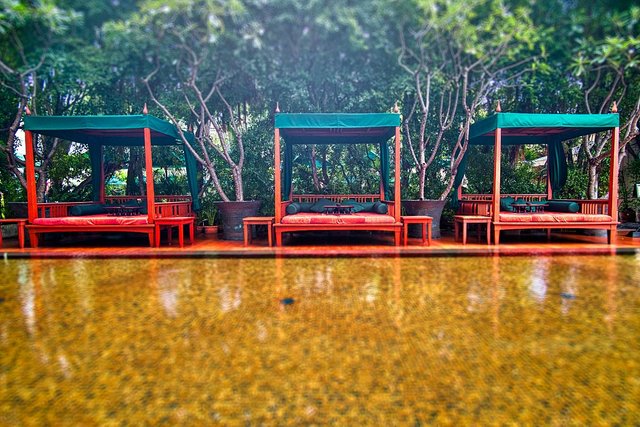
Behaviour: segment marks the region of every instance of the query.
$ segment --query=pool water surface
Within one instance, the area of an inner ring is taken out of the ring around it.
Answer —
[[[380,425],[469,424],[640,424],[640,256],[557,256],[545,257],[213,259],[6,259],[0,262],[0,425],[193,424],[249,425],[298,424]]]

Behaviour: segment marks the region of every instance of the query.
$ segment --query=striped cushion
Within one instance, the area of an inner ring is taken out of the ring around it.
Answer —
[[[394,224],[395,220],[393,216],[366,212],[357,212],[359,213],[341,215],[313,213],[300,213],[283,217],[281,222],[284,224]]]
[[[148,215],[122,216],[100,215],[87,215],[85,216],[74,216],[47,218],[38,218],[33,221],[33,224],[38,225],[45,225],[49,226],[54,225],[82,226],[99,225],[141,225],[148,224]]]
[[[553,212],[535,213],[508,213],[504,212],[499,214],[499,222],[555,222],[559,223],[604,222],[613,222],[612,217],[608,215],[574,213]]]

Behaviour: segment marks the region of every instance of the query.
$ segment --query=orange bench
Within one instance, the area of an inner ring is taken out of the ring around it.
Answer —
[[[184,248],[184,227],[186,224],[189,228],[189,235],[190,243],[194,243],[194,226],[195,218],[190,216],[188,217],[165,217],[155,218],[154,222],[155,224],[155,246],[160,247],[160,233],[161,227],[168,227],[168,240],[171,242],[172,227],[178,227],[179,246]]]
[[[458,240],[460,232],[462,230],[462,244],[466,246],[467,234],[467,228],[468,224],[478,224],[478,240],[482,239],[481,238],[480,233],[480,227],[482,224],[486,224],[486,234],[487,244],[490,244],[490,232],[491,217],[487,216],[475,215],[455,215],[454,218],[455,240]]]
[[[401,216],[401,220],[403,225],[403,231],[404,245],[407,246],[408,236],[408,224],[421,224],[422,243],[423,246],[426,242],[430,247],[432,236],[432,217],[426,216]]]
[[[244,217],[243,221],[244,245],[247,246],[251,241],[251,226],[265,225],[267,228],[268,243],[269,247],[273,246],[273,229],[274,217]]]
[[[0,219],[0,224],[16,224],[18,229],[18,238],[19,246],[22,250],[24,247],[24,233],[25,229],[26,219]],[[0,227],[0,247],[2,247],[2,233]]]

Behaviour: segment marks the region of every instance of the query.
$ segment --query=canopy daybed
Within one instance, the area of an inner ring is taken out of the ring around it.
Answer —
[[[493,194],[462,194],[461,184],[466,162],[464,158],[455,183],[459,203],[458,213],[462,215],[485,215],[490,216],[495,245],[499,243],[501,230],[528,229],[547,229],[547,234],[552,229],[606,229],[609,243],[615,242],[617,221],[619,120],[618,114],[538,114],[504,113],[498,111],[495,115],[470,126],[469,145],[494,145]],[[561,143],[566,140],[601,132],[611,132],[610,177],[607,199],[558,201],[553,199],[566,181],[566,161]],[[548,148],[547,194],[500,194],[501,177],[500,161],[502,145],[545,144]],[[520,212],[507,211],[512,200],[519,201]],[[544,208],[537,210],[535,203],[543,204]]]
[[[187,147],[182,144],[181,133],[188,140],[194,138],[191,133],[181,131],[172,124],[149,115],[137,115],[79,116],[26,116],[24,123],[26,147],[26,169],[28,216],[27,228],[32,246],[38,247],[38,234],[61,232],[127,232],[147,234],[150,246],[154,246],[154,217],[179,217],[192,216],[194,210],[200,209],[197,194],[196,167],[195,159]],[[92,172],[93,202],[38,203],[37,199],[34,160],[34,134],[49,136],[88,145]],[[145,161],[146,195],[109,197],[105,195],[103,160],[103,146],[144,146]],[[188,180],[191,196],[155,195],[152,164],[152,145],[163,146],[177,145],[183,147]]]
[[[277,113],[275,117],[275,218],[274,227],[277,246],[281,246],[283,233],[306,231],[314,231],[360,230],[393,232],[395,245],[399,245],[402,227],[400,216],[400,115],[395,113],[345,114],[324,113],[320,114],[285,114]],[[297,144],[362,144],[377,144],[380,148],[380,167],[381,181],[379,194],[341,195],[308,195],[293,194],[292,181],[293,160],[292,147]],[[287,215],[287,208],[293,203],[321,204],[327,200],[338,204],[348,200],[360,204],[384,204],[384,208],[371,212],[362,211],[357,213],[333,212],[308,212],[302,211]],[[389,180],[389,152],[387,140],[395,136],[395,180],[393,201],[389,201],[391,192]],[[284,176],[281,176],[281,137],[284,142],[284,159],[283,168]]]

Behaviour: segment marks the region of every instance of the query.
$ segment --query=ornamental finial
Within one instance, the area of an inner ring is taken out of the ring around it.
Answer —
[[[397,100],[394,105],[393,111],[395,112],[393,113],[399,113],[399,109],[398,102]]]
[[[276,104],[275,112],[278,113],[280,112],[279,104],[277,101]]]
[[[25,111],[26,115],[30,116],[31,115],[31,111],[27,105],[25,105]]]
[[[502,110],[500,101],[498,99],[497,105],[495,111],[497,112],[501,112]]]
[[[143,109],[143,114],[147,115],[148,114],[148,110],[147,105],[145,102]]]
[[[616,113],[618,112],[618,108],[617,103],[615,100],[612,105],[611,111],[613,112],[611,113]]]

